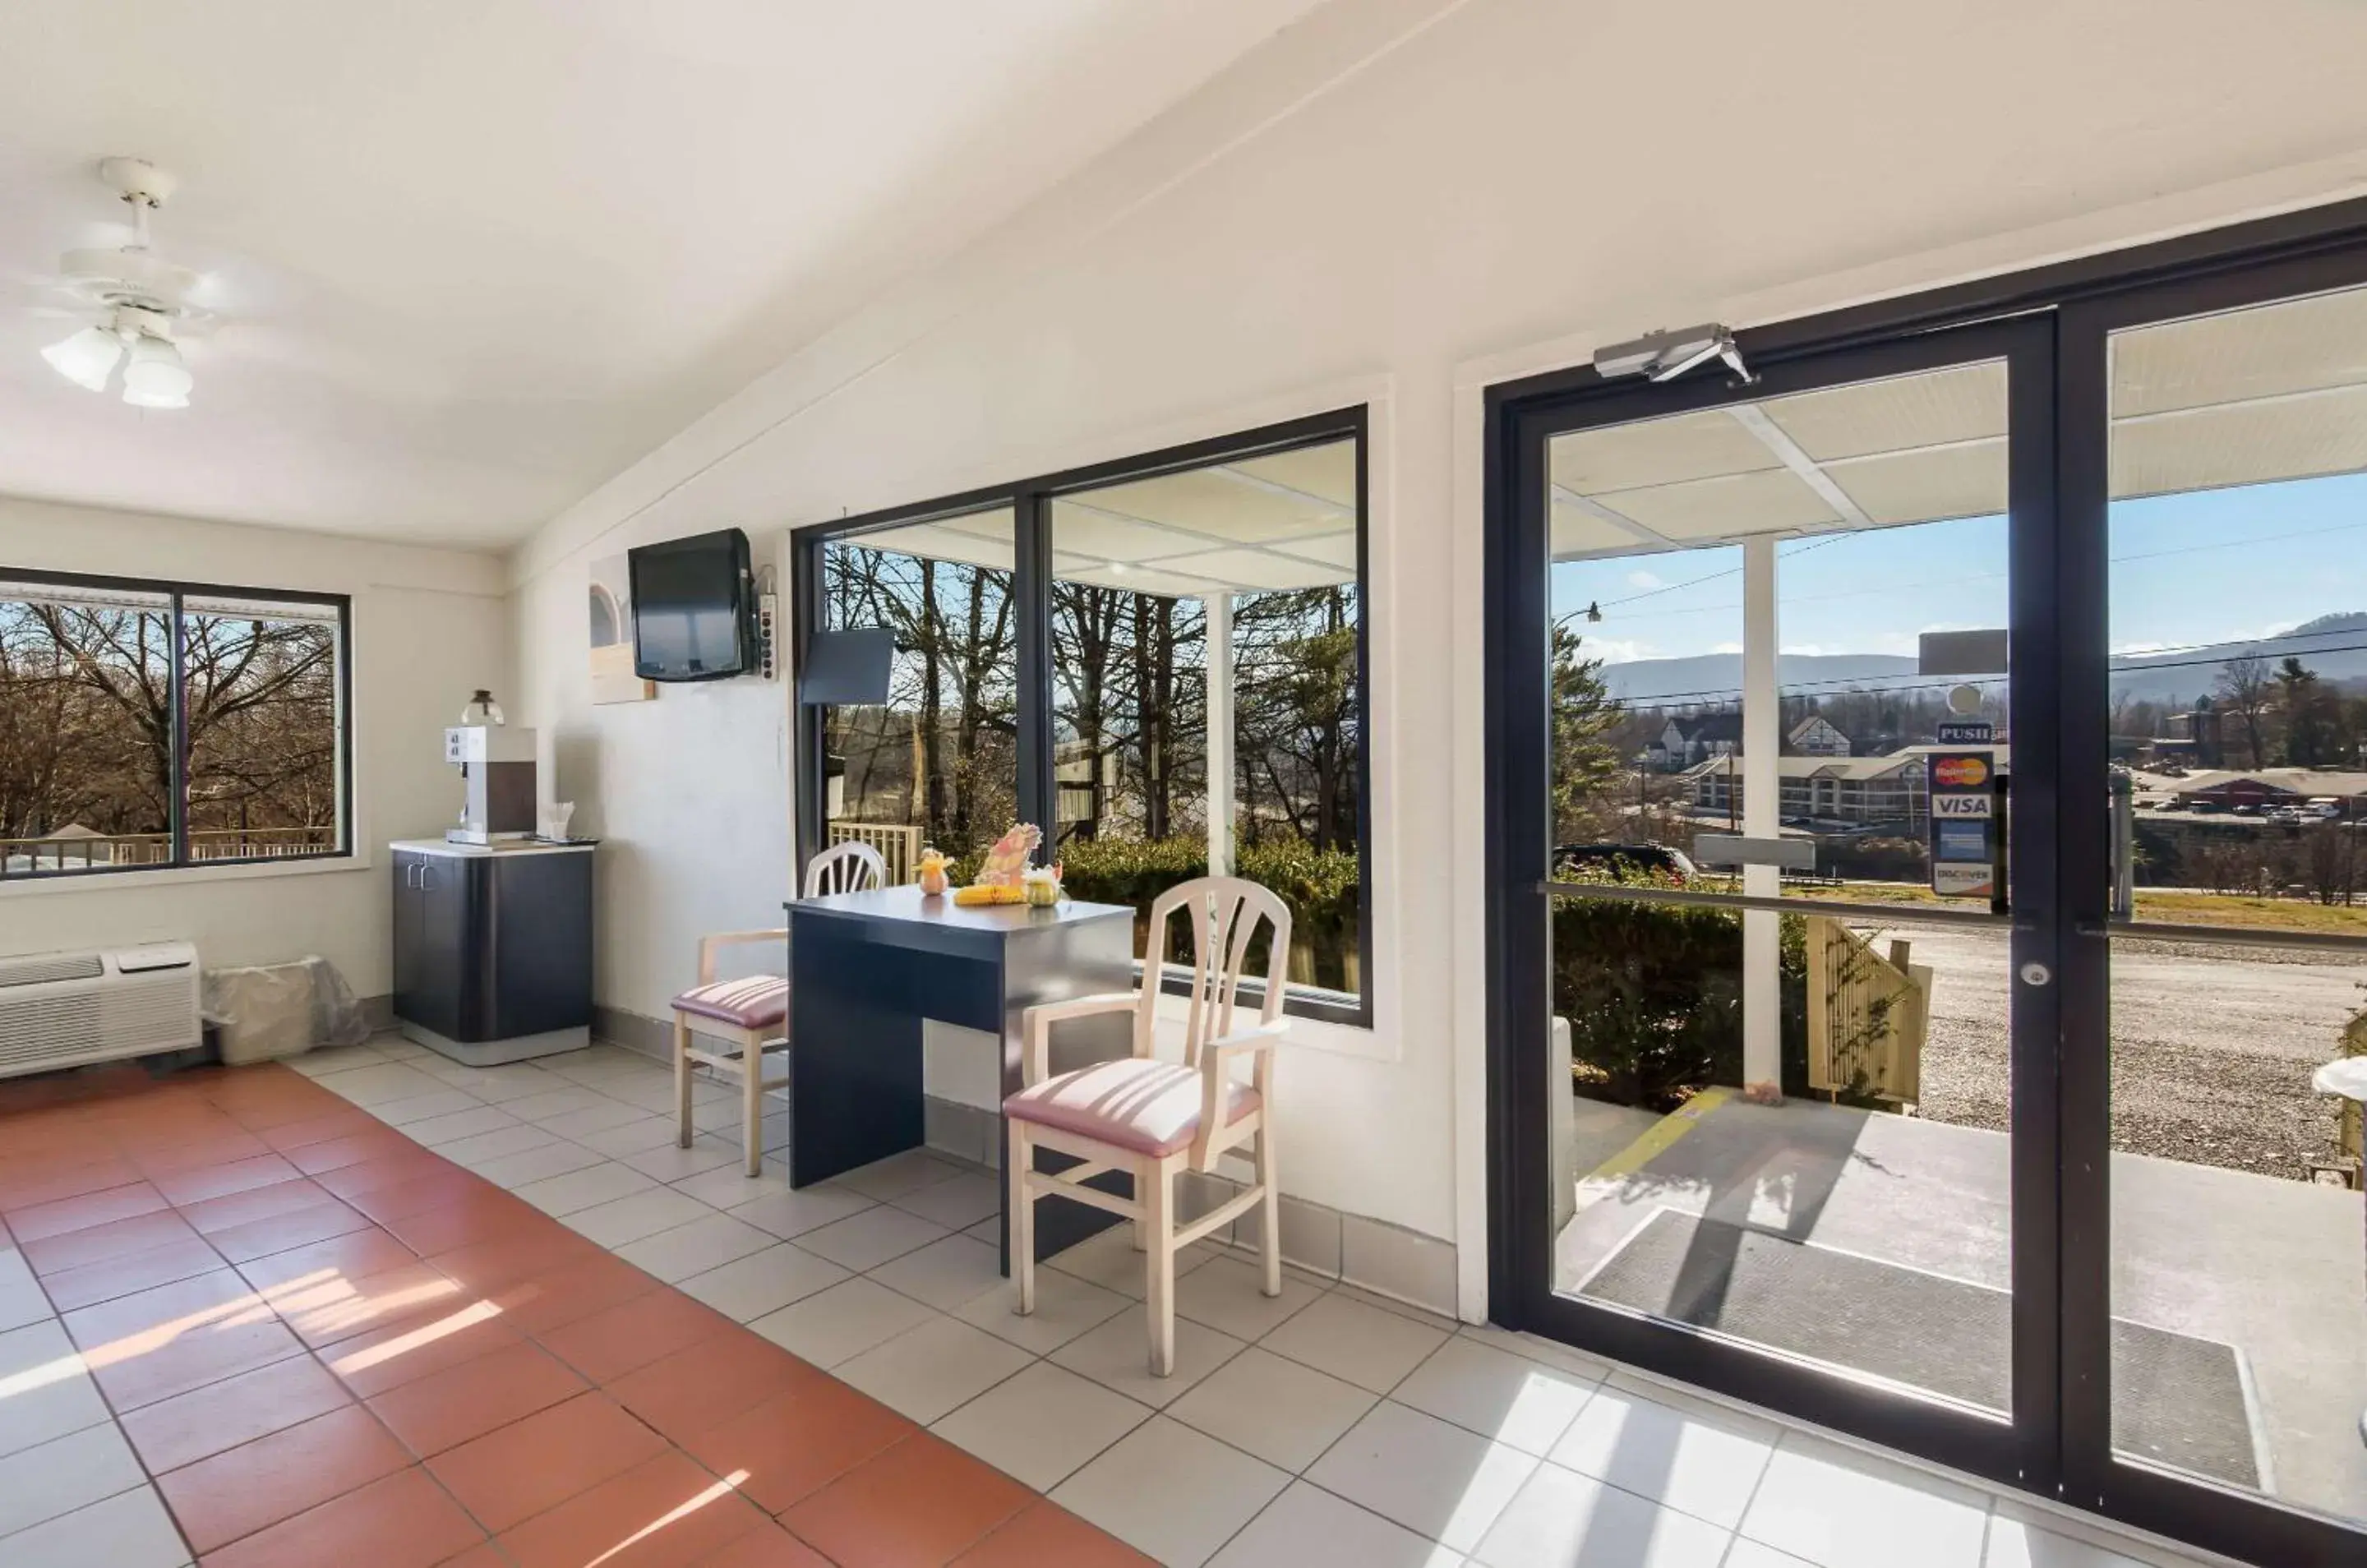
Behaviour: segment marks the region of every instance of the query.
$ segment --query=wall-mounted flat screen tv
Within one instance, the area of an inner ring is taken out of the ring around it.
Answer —
[[[642,679],[658,682],[694,682],[726,678],[756,671],[761,654],[749,543],[744,533],[736,528],[634,548],[629,552],[629,574],[634,626],[635,671]]]

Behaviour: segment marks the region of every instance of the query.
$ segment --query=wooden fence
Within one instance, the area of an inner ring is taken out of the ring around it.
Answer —
[[[0,878],[168,864],[173,854],[169,833],[76,834],[62,837],[0,838]],[[334,827],[193,829],[187,835],[192,863],[303,857],[334,852],[337,846],[337,830]]]
[[[906,885],[918,879],[917,863],[923,847],[923,829],[919,825],[870,823],[849,820],[833,820],[827,824],[827,846],[851,841],[866,843],[879,852],[886,863],[886,885],[892,886]]]
[[[1920,1057],[1928,1028],[1933,975],[1930,967],[1912,964],[1910,943],[1893,940],[1886,957],[1837,919],[1811,916],[1806,921],[1808,1083],[1812,1089],[1905,1103],[1920,1101]]]

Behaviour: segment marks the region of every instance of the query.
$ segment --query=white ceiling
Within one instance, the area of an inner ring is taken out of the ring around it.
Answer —
[[[0,52],[0,493],[486,548],[512,544],[904,274],[974,238],[1308,8],[1310,0],[703,0],[661,7],[636,0],[402,0],[402,4],[81,0],[9,8]],[[190,410],[144,412],[64,382],[36,354],[73,326],[32,311],[62,249],[120,243],[119,209],[91,174],[108,153],[143,155],[180,174],[184,188],[155,223],[160,252],[205,270],[221,324],[188,352],[198,382]]]
[[[1057,497],[1052,502],[1053,568],[1059,580],[1165,596],[1309,588],[1353,582],[1357,575],[1355,443],[1344,440],[1247,457]],[[852,536],[867,547],[1009,570],[1014,564],[1015,521],[1009,507],[869,532]]]
[[[1634,554],[1727,542],[1753,535],[1887,526],[2005,512],[2007,375],[2003,362],[1988,361],[1670,417],[1566,434],[1551,441],[1552,548],[1556,559]],[[2367,470],[2367,288],[2354,288],[2114,333],[2111,340],[2112,497],[2124,499]]]
[[[1553,554],[1559,559],[1693,547],[1761,534],[1883,526],[2002,512],[2007,502],[2006,369],[2002,361],[1985,361],[1666,418],[1567,434],[1551,441]]]

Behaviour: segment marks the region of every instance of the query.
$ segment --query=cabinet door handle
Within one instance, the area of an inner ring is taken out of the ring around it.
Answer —
[[[417,869],[418,873],[417,886],[422,892],[431,890],[428,875],[432,866],[423,863]]]

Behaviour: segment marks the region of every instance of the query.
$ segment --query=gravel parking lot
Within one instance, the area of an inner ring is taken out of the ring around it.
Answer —
[[[2112,947],[2113,1148],[2298,1180],[2305,1157],[2335,1147],[2334,1103],[2308,1088],[2311,1070],[2337,1054],[2344,1022],[2367,1001],[2367,959],[2309,951],[2121,941]],[[1912,940],[1914,962],[1934,968],[1933,1019],[1923,1064],[1924,1117],[1961,1125],[2004,1129],[2008,1107],[2008,952],[2005,935],[1921,928],[1886,932]]]

